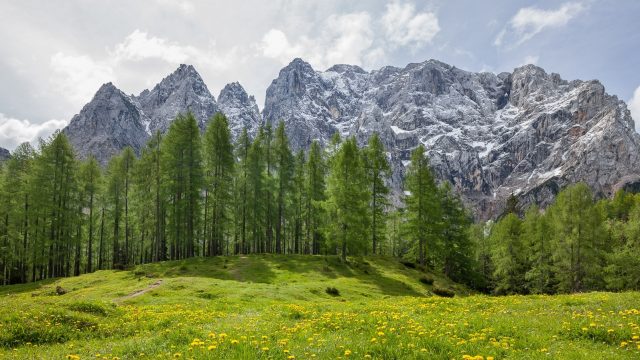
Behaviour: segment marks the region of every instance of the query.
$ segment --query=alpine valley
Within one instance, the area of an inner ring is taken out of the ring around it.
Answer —
[[[433,59],[401,68],[389,66],[368,72],[354,65],[336,65],[325,71],[318,71],[301,59],[295,59],[282,69],[267,89],[264,107],[261,113],[254,98],[237,82],[226,85],[215,99],[194,66],[182,65],[150,90],[144,90],[138,95],[127,95],[111,83],[104,84],[64,130],[81,159],[92,153],[103,164],[128,145],[138,152],[155,131],[165,132],[177,114],[190,111],[197,117],[201,130],[216,112],[223,112],[228,118],[234,140],[246,127],[250,136],[255,135],[262,124],[284,122],[293,149],[306,149],[314,139],[325,145],[336,131],[343,137],[354,135],[362,145],[376,131],[387,148],[393,171],[391,181],[396,201],[400,200],[402,179],[412,150],[421,143],[426,146],[433,170],[441,180],[450,180],[480,220],[499,216],[509,195],[516,194],[523,209],[533,203],[547,206],[564,185],[580,182],[587,183],[598,197],[610,196],[619,188],[632,188],[640,184],[640,136],[634,131],[634,122],[624,101],[607,93],[599,81],[566,80],[537,66],[527,65],[500,74],[468,72]]]

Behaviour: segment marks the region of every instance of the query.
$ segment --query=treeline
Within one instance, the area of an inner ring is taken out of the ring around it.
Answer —
[[[388,184],[391,173],[386,151],[375,133],[364,147],[359,147],[354,138],[342,139],[336,134],[324,149],[315,141],[307,151],[292,152],[282,123],[274,130],[266,124],[252,140],[245,130],[233,145],[226,117],[216,113],[202,135],[193,114],[177,116],[166,135],[155,134],[139,155],[127,147],[103,169],[94,158],[78,161],[65,135],[59,132],[40,142],[37,150],[26,144],[20,145],[0,171],[0,263],[2,284],[20,283],[55,277],[78,275],[101,269],[122,269],[137,264],[191,257],[257,253],[300,254],[336,254],[342,257],[372,254],[384,254],[407,258],[443,272],[455,280],[469,282],[476,281],[473,244],[469,236],[471,218],[448,184],[437,185],[422,145],[413,152],[406,179],[405,208],[397,209],[391,203]]]
[[[476,263],[484,281],[481,287],[497,294],[548,294],[603,290],[619,291],[624,290],[640,290],[640,197],[620,190],[613,198],[595,201],[589,187],[584,184],[577,184],[567,188],[558,194],[554,203],[543,212],[534,206],[528,209],[521,219],[516,213],[517,202],[513,196],[509,202],[507,214],[494,224],[490,222],[485,225],[474,225],[472,232],[476,245]]]

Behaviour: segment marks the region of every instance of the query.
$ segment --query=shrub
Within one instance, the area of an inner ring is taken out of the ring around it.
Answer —
[[[427,276],[423,276],[418,280],[422,283],[428,285],[433,285],[434,281],[433,277],[426,275]]]
[[[74,303],[68,305],[68,308],[74,311],[85,313],[102,316],[107,316],[107,309],[104,307],[102,305],[88,302],[78,302]]]
[[[432,290],[433,293],[437,295],[442,297],[446,297],[451,298],[455,296],[455,293],[451,290],[446,288],[442,288],[437,286],[435,286]]]
[[[327,287],[325,291],[328,294],[332,296],[340,296],[340,293],[338,289],[334,287]]]

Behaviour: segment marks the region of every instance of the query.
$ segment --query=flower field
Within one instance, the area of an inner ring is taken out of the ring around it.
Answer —
[[[288,261],[281,258],[256,256],[247,258],[205,259],[176,263],[155,264],[130,271],[107,271],[45,283],[0,288],[0,358],[14,359],[171,359],[549,359],[640,359],[640,293],[593,293],[572,295],[491,297],[471,294],[436,276],[436,285],[449,287],[458,294],[453,298],[443,298],[431,295],[430,286],[420,283],[420,271],[406,268],[392,259],[372,258],[342,264],[335,259],[302,257]],[[163,279],[163,284],[134,298],[125,296],[155,284],[158,277]],[[338,297],[324,292],[329,284],[340,290]],[[66,295],[54,295],[57,285],[69,291]]]

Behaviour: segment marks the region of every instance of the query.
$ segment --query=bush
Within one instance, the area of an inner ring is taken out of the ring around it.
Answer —
[[[451,298],[455,296],[455,294],[452,290],[435,286],[432,290],[433,293],[438,296]]]
[[[99,304],[87,302],[78,302],[67,305],[69,309],[75,311],[85,313],[102,316],[107,316],[108,312],[106,308]]]
[[[418,280],[422,283],[428,285],[433,285],[434,281],[434,279],[430,276],[423,276]]]
[[[325,291],[328,294],[332,296],[340,296],[340,293],[338,289],[334,287],[327,287]]]

